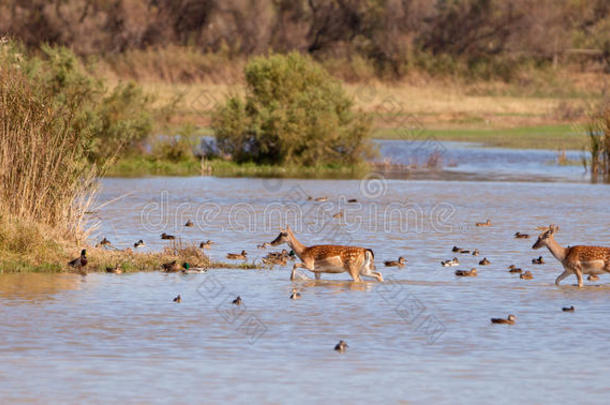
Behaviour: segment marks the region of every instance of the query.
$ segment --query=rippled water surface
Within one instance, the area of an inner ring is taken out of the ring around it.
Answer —
[[[231,401],[276,403],[343,402],[541,403],[570,402],[606,403],[610,396],[608,355],[610,275],[577,290],[569,277],[560,289],[552,284],[561,267],[546,251],[532,251],[536,226],[557,223],[561,228],[556,238],[560,244],[610,244],[610,187],[584,184],[520,182],[416,181],[393,180],[364,184],[358,181],[191,178],[105,179],[99,202],[125,196],[99,210],[100,229],[95,238],[108,237],[117,247],[129,247],[136,239],[144,239],[149,250],[161,249],[160,232],[174,233],[185,242],[214,239],[210,255],[222,261],[226,253],[247,250],[250,263],[266,253],[255,246],[276,236],[280,222],[289,222],[304,243],[348,243],[372,248],[386,282],[351,283],[347,274],[323,275],[323,280],[289,281],[290,266],[268,270],[238,270],[212,269],[203,274],[166,274],[158,272],[128,274],[50,275],[46,274],[0,275],[0,395],[2,402],[67,403],[120,401],[130,403],[215,403]],[[452,246],[480,249],[481,256],[460,255],[461,269],[479,268],[479,277],[461,279],[454,276],[454,268],[441,268],[439,261],[453,257]],[[511,263],[532,271],[535,279],[527,282],[506,271]],[[395,259],[402,254],[410,262],[402,269],[383,268],[383,260]],[[516,325],[490,325],[490,317],[504,317],[511,312],[517,316]],[[350,346],[343,355],[332,350],[340,338]],[[326,203],[307,201],[306,196],[329,196]],[[473,223],[491,218],[492,227],[476,228]],[[515,231],[533,234],[529,240],[513,239]],[[288,298],[296,286],[303,296],[296,302]],[[543,254],[545,265],[531,265],[531,258]],[[238,294],[244,301],[239,308],[230,303]],[[484,256],[493,263],[487,267],[477,265]],[[195,221],[195,228],[182,227],[187,218]],[[571,314],[560,309],[571,304],[577,309]],[[180,305],[171,301],[178,293],[183,297]],[[331,216],[343,209],[343,220]]]

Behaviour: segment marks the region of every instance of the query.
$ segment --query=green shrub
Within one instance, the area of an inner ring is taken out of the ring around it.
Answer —
[[[191,161],[195,159],[193,151],[194,146],[192,141],[195,128],[190,125],[185,125],[180,129],[176,135],[156,139],[153,144],[152,157],[158,161],[169,161],[174,163]]]
[[[314,166],[332,163],[347,164],[358,164],[371,154],[373,149],[369,141],[371,132],[371,118],[365,114],[355,110],[353,100],[346,95],[339,81],[331,77],[326,70],[309,58],[296,53],[253,58],[245,68],[246,90],[245,100],[235,96],[229,97],[225,104],[215,110],[212,124],[220,151],[231,155],[236,162],[252,161],[258,163]]]
[[[110,91],[105,88],[105,83],[91,75],[70,49],[46,45],[41,46],[42,55],[40,57],[27,54],[21,45],[12,41],[8,41],[0,47],[0,63],[14,68],[24,73],[34,87],[32,91],[39,97],[45,97],[54,108],[73,112],[69,122],[75,131],[87,132],[88,136],[81,138],[88,159],[101,165],[108,159],[114,157],[121,151],[126,151],[137,142],[149,135],[153,129],[154,111],[152,104],[154,100],[150,95],[146,95],[138,86],[132,83],[120,84]]]

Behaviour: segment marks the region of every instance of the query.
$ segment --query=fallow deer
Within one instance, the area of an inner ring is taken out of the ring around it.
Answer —
[[[318,245],[307,247],[297,240],[289,226],[284,229],[280,229],[280,234],[270,244],[276,246],[286,242],[303,263],[295,263],[291,275],[291,280],[295,280],[297,268],[303,268],[314,272],[316,279],[320,279],[320,273],[337,273],[348,272],[354,281],[358,282],[361,281],[360,276],[375,278],[379,281],[384,281],[381,273],[374,271],[375,267],[374,262],[374,254],[372,250],[360,247],[333,245]]]
[[[583,287],[583,274],[594,274],[610,273],[610,248],[605,247],[589,246],[579,245],[565,248],[560,246],[554,239],[554,235],[560,228],[555,225],[550,225],[548,228],[544,227],[539,229],[545,230],[539,236],[532,248],[537,249],[546,246],[555,258],[560,261],[563,266],[564,270],[556,279],[554,284],[559,285],[562,280],[571,274],[576,274],[579,287]]]

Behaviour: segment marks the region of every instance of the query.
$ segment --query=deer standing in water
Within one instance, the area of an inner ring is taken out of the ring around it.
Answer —
[[[379,281],[384,281],[381,273],[374,271],[375,267],[374,262],[374,254],[372,250],[360,247],[333,245],[317,245],[308,247],[299,242],[294,235],[289,225],[284,229],[280,229],[280,233],[276,239],[271,242],[271,245],[275,246],[283,243],[287,243],[303,263],[295,263],[291,275],[291,280],[295,279],[297,268],[303,268],[315,273],[315,278],[320,280],[320,273],[339,273],[348,272],[354,281],[358,282],[361,281],[360,276],[375,278]]]
[[[593,274],[610,273],[610,248],[605,247],[589,246],[579,245],[565,248],[560,246],[554,239],[554,233],[558,231],[559,227],[551,224],[548,228],[544,227],[539,229],[545,230],[539,236],[532,248],[537,249],[546,246],[555,258],[561,262],[565,270],[556,278],[555,283],[557,285],[565,278],[571,274],[576,274],[579,287],[583,287],[583,274]]]

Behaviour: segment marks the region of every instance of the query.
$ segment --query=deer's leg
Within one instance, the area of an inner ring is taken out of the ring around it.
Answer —
[[[360,276],[360,271],[359,266],[353,263],[349,263],[351,264],[348,264],[348,271],[352,278],[354,282],[359,282],[361,281]]]
[[[290,280],[295,280],[296,274],[296,270],[299,268],[306,268],[306,266],[301,263],[295,263],[292,270]]]
[[[315,263],[312,261],[305,261],[301,263],[295,263],[291,274],[291,280],[295,280],[296,276],[296,272],[297,268],[301,268],[314,272],[317,276],[318,272],[315,272]]]
[[[582,270],[580,267],[575,269],[575,272],[577,279],[579,289],[583,287],[583,275]]]
[[[359,274],[362,276],[364,276],[374,278],[378,281],[381,282],[383,282],[383,277],[381,273],[380,272],[372,271],[372,269],[368,268],[366,269]]]
[[[573,272],[567,269],[557,277],[555,281],[555,284],[559,286],[560,282]]]

